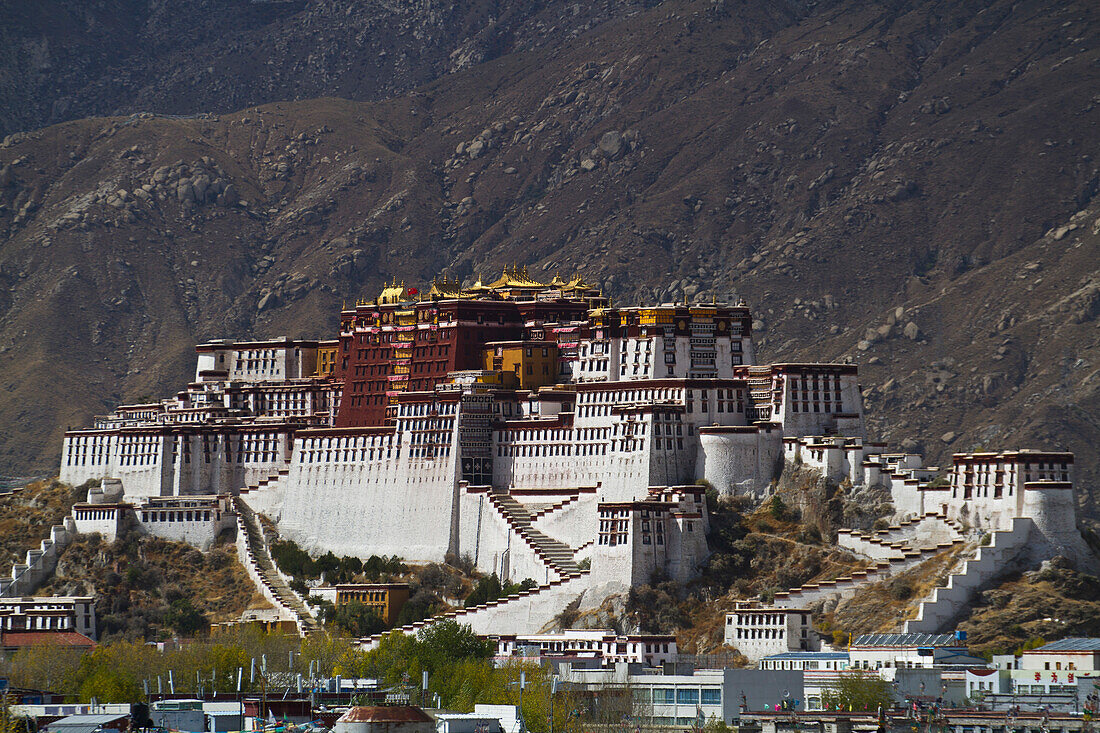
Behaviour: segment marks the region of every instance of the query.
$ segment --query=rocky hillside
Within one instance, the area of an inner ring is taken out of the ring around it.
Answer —
[[[14,564],[25,562],[26,551],[39,548],[42,540],[49,538],[51,529],[54,525],[59,525],[70,512],[73,504],[86,498],[86,487],[75,488],[54,480],[32,482],[13,492],[0,494],[0,576],[9,577]]]
[[[44,0],[32,3],[10,3],[0,10],[0,135],[82,117],[147,111],[186,115],[200,111],[227,112],[262,103],[334,95],[361,100],[387,98],[447,74],[511,53],[564,43],[608,20],[625,17],[653,3],[636,0],[576,3],[559,0],[516,0],[506,3],[490,0],[398,2],[323,0],[253,0],[246,2],[199,0],[109,0],[92,4],[78,0]]]
[[[66,548],[50,581],[37,591],[37,595],[95,595],[99,639],[105,641],[114,639],[149,640],[176,634],[187,636],[207,633],[210,623],[236,620],[246,608],[272,608],[254,586],[230,545],[220,545],[204,553],[184,543],[130,533],[112,543],[105,542],[97,535],[79,537]]]
[[[548,19],[560,6],[510,4],[522,30],[466,61],[357,91],[327,81],[300,91],[378,97],[408,86],[412,91],[376,103],[325,98],[180,119],[149,114],[78,120],[7,138],[0,150],[0,417],[22,429],[0,432],[0,474],[54,468],[62,430],[122,401],[172,392],[193,368],[192,342],[214,336],[331,335],[339,306],[393,278],[422,282],[440,271],[465,278],[518,260],[547,276],[579,270],[623,303],[738,293],[755,308],[762,359],[851,359],[861,365],[873,432],[942,461],[954,449],[1019,445],[1076,450],[1092,512],[1100,435],[1100,271],[1098,20],[1096,4],[1003,1],[791,4],[670,0],[663,3],[577,10],[577,24]],[[264,94],[213,92],[174,73],[148,75],[149,104],[79,92],[90,111],[223,109],[289,93],[276,83]],[[257,21],[324,35],[339,2],[249,6]],[[264,79],[290,83],[289,65],[313,58],[290,44]],[[171,89],[210,92],[207,101]]]
[[[1080,572],[1072,568],[1060,557],[1043,564],[1041,568],[1005,582],[983,593],[979,602],[959,627],[967,632],[969,643],[979,651],[993,653],[1009,653],[1026,644],[1034,644],[1039,640],[1051,641],[1066,637],[1094,637],[1100,634],[1100,581],[1096,576]]]

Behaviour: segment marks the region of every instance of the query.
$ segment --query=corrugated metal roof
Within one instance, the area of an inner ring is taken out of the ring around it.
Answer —
[[[114,714],[79,714],[65,717],[47,725],[47,731],[62,733],[93,733],[103,726],[128,717],[128,715]]]
[[[823,652],[801,651],[795,651],[791,652],[785,652],[763,657],[763,660],[796,660],[807,659],[811,660],[818,659],[822,660],[847,659],[850,655],[846,652]]]
[[[965,643],[956,638],[954,634],[938,634],[904,633],[902,634],[874,634],[860,635],[853,641],[852,646],[880,647],[899,646],[934,647],[964,647]]]
[[[432,722],[431,718],[419,708],[414,706],[358,706],[350,708],[337,722]]]
[[[1052,642],[1038,648],[1038,651],[1100,651],[1100,638],[1091,637],[1071,637]]]

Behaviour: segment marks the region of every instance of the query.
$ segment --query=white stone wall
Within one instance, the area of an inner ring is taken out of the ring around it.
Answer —
[[[59,474],[60,480],[75,486],[92,479],[116,478],[121,480],[127,493],[134,495],[160,495],[169,454],[170,438],[151,429],[138,432],[108,431],[81,431],[67,434],[63,442],[62,458]]]
[[[776,459],[782,449],[779,431],[772,427],[759,426],[742,428],[703,428],[698,438],[700,443],[695,473],[708,481],[723,495],[747,494],[759,494],[768,486],[775,475]]]
[[[530,578],[541,585],[559,579],[559,574],[540,558],[532,545],[521,536],[517,528],[509,523],[505,515],[498,510],[485,491],[472,492],[464,490],[460,492],[460,527],[457,551],[461,554],[469,554],[474,560],[477,567],[485,572],[495,572],[502,581],[518,582]]]
[[[558,614],[579,597],[582,602],[592,586],[591,576],[586,572],[563,580],[556,581],[524,594],[519,594],[468,609],[458,610],[398,629],[405,633],[414,633],[424,627],[445,619],[452,619],[461,624],[469,624],[476,635],[516,635],[539,630],[551,623]],[[361,640],[365,649],[375,648],[381,638],[381,634]]]
[[[978,548],[973,559],[964,561],[959,571],[949,576],[945,587],[934,588],[930,597],[920,603],[917,618],[905,622],[905,633],[936,633],[952,624],[963,608],[970,605],[979,592],[996,579],[1021,568],[1021,554],[1027,556],[1027,548],[1032,532],[1032,521],[1027,518],[1014,518],[1010,528],[992,532],[990,544]]]
[[[1024,490],[1022,512],[1032,520],[1032,529],[1028,549],[1031,564],[1035,564],[1056,555],[1066,556],[1082,570],[1094,571],[1098,564],[1098,559],[1083,539],[1076,521],[1076,502],[1072,485],[1046,486],[1039,484],[1026,484]]]
[[[141,506],[134,509],[138,532],[174,541],[187,543],[205,551],[211,548],[221,532],[235,525],[235,514],[229,510],[224,501],[213,502],[181,502],[179,506],[170,505],[162,506]],[[196,506],[184,506],[188,503]]]
[[[375,428],[354,430],[304,431],[298,435],[278,521],[280,530],[307,550],[328,551],[341,555],[395,554],[413,562],[440,561],[448,551],[456,551],[459,516],[457,450],[449,450],[434,457],[412,457],[401,433],[385,433]],[[457,442],[457,424],[452,433],[452,446]]]
[[[80,485],[90,479],[116,478],[122,482],[127,500],[161,496],[192,495],[232,492],[259,480],[284,463],[289,448],[289,433],[287,427],[273,427],[269,430],[243,430],[207,431],[203,434],[174,434],[171,428],[131,431],[82,431],[65,436],[59,480],[74,485]]]
[[[562,506],[538,515],[533,518],[532,524],[534,528],[575,549],[594,542],[597,530],[597,495],[595,491],[581,490],[580,493],[569,495]]]
[[[106,542],[114,542],[126,525],[128,517],[129,507],[124,505],[83,505],[79,504],[73,507],[72,514],[75,524],[75,530],[77,534],[100,534]]]
[[[39,549],[27,551],[24,563],[14,563],[9,578],[0,578],[0,597],[18,597],[31,595],[52,573],[55,568],[60,551],[71,542],[76,533],[75,524],[71,516],[65,518],[64,524],[52,526],[49,538],[41,540]]]

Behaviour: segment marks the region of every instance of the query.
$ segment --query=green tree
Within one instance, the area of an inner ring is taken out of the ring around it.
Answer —
[[[415,591],[408,601],[403,605],[397,620],[397,626],[402,626],[419,621],[435,614],[443,605],[439,597],[434,593],[422,587]]]
[[[323,574],[325,578],[331,581],[337,577],[341,565],[340,560],[330,550],[315,560],[315,571],[318,576]]]
[[[337,606],[335,610],[334,619],[336,626],[350,635],[359,637],[368,636],[383,631],[387,628],[382,618],[372,609],[358,600],[354,600]]]
[[[464,659],[488,659],[493,653],[493,642],[481,639],[473,633],[470,626],[460,624],[452,619],[448,619],[423,628],[418,632],[414,649],[420,668],[434,674],[457,661]]]
[[[299,671],[306,672],[312,662],[322,675],[360,676],[369,676],[367,668],[368,653],[361,650],[355,642],[326,633],[314,633],[301,642],[300,653],[298,659]]]
[[[317,577],[318,573],[311,557],[295,543],[289,540],[277,540],[271,544],[270,550],[273,558],[280,569],[285,573],[295,578],[303,579]]]
[[[862,670],[847,670],[840,675],[835,683],[822,693],[822,706],[827,710],[854,711],[875,711],[881,708],[888,708],[892,702],[891,686],[889,682],[873,672]]]
[[[209,622],[201,610],[195,607],[188,598],[181,598],[172,602],[165,616],[165,623],[179,635],[188,637],[209,628]]]
[[[508,583],[502,584],[498,576],[494,573],[486,577],[481,578],[464,603],[464,607],[470,607],[498,599],[505,596],[529,590],[537,587],[537,583],[531,578],[527,578],[519,583]]]
[[[787,516],[788,512],[787,506],[780,496],[776,493],[772,498],[769,504],[769,512],[772,517],[781,521]]]
[[[376,678],[386,685],[398,684],[406,674],[411,679],[415,679],[419,676],[420,670],[415,650],[417,638],[400,632],[393,632],[383,636],[377,647],[366,653],[366,662],[367,676]]]
[[[469,607],[479,605],[494,600],[501,597],[503,589],[499,578],[495,572],[488,576],[481,578],[469,596],[465,599],[464,606]]]

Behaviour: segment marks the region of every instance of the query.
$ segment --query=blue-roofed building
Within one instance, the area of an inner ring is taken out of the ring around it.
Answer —
[[[849,667],[849,654],[845,651],[792,651],[767,656],[761,659],[759,665],[760,669],[779,670],[843,670]]]

